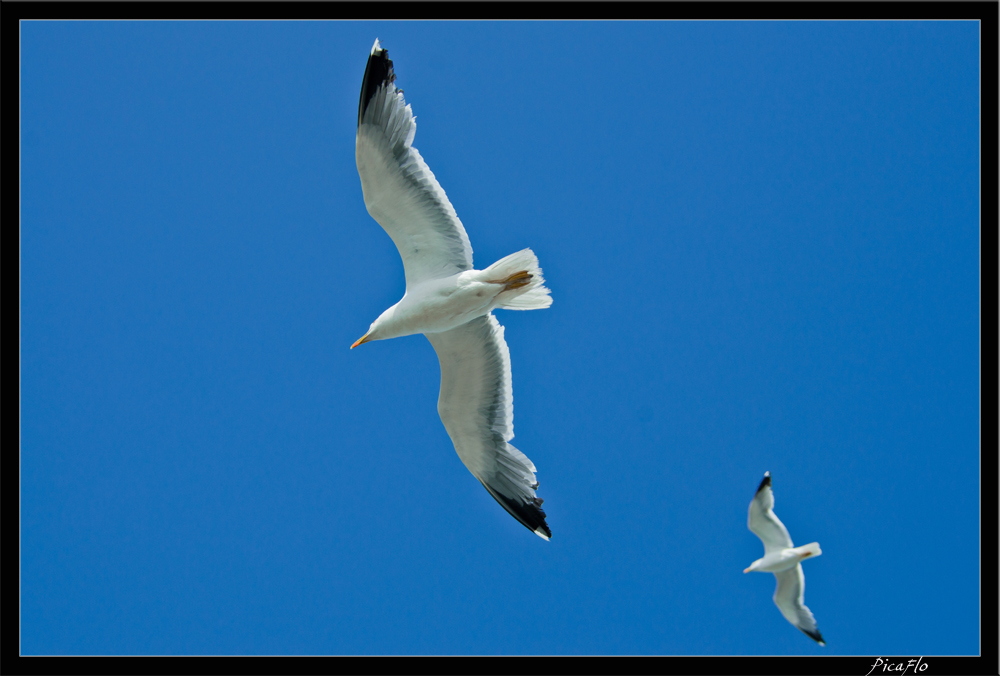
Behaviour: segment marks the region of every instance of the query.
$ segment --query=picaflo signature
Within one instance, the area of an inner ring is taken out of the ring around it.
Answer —
[[[882,668],[882,673],[890,672],[901,676],[907,674],[912,667],[914,674],[921,673],[928,669],[929,664],[922,661],[922,656],[916,659],[911,659],[907,662],[892,663],[882,659],[881,657],[876,658],[876,661],[866,676],[870,676],[880,665]]]

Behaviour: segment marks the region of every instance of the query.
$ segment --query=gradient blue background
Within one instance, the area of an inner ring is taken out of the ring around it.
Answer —
[[[979,31],[973,22],[685,23],[33,23],[21,28],[21,652],[28,654],[329,654],[976,654],[979,650]],[[512,356],[516,443],[536,464],[553,540],[545,543],[505,513],[461,464],[436,413],[439,364],[425,337],[414,336],[347,349],[404,290],[402,266],[392,242],[365,211],[354,155],[358,94],[374,37],[381,38],[419,122],[415,142],[466,224],[479,268],[526,246],[537,252],[555,301],[548,311],[499,312]],[[764,551],[746,525],[746,508],[765,469],[773,473],[776,509],[798,545],[819,540],[824,555],[806,563],[806,600],[829,644],[823,649],[787,623],[772,603],[773,575],[740,573]]]

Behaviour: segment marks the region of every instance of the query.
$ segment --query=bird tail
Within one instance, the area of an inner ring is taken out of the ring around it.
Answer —
[[[490,283],[504,284],[504,289],[498,296],[495,308],[521,310],[527,310],[547,308],[552,304],[551,291],[543,285],[544,280],[537,258],[531,249],[525,249],[500,259],[482,272],[482,279]]]
[[[822,552],[818,542],[814,542],[796,548],[803,557],[803,558],[819,556]]]

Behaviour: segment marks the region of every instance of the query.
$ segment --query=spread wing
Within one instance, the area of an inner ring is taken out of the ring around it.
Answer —
[[[541,505],[543,501],[536,496],[535,466],[524,454],[508,443],[513,437],[513,410],[509,351],[503,337],[504,329],[491,313],[446,332],[425,334],[437,353],[441,369],[441,387],[438,404],[439,414],[461,460],[492,496],[517,520],[544,539],[551,537]]]
[[[765,555],[777,550],[793,547],[792,541],[786,528],[773,511],[774,501],[769,472],[766,472],[749,507],[748,518],[748,528],[761,539],[765,548]]]
[[[779,609],[787,620],[821,645],[825,645],[812,612],[804,604],[804,575],[802,565],[798,563],[795,567],[775,574],[777,584],[773,599]]]
[[[465,230],[448,198],[416,148],[412,147],[416,125],[410,106],[405,104],[402,90],[395,88],[392,62],[376,40],[366,67],[359,106],[356,146],[356,159],[367,210],[393,240],[403,260],[407,289],[425,280],[446,277],[472,268],[472,248]]]

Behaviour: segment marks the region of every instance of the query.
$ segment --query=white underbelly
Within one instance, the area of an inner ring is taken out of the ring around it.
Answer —
[[[500,285],[478,282],[469,271],[444,279],[427,282],[407,293],[399,304],[394,319],[409,333],[438,333],[450,330],[488,313],[492,308],[501,289]]]
[[[777,553],[764,557],[763,564],[759,570],[766,572],[780,572],[792,568],[799,563],[801,557],[797,555],[793,549],[789,548]]]

